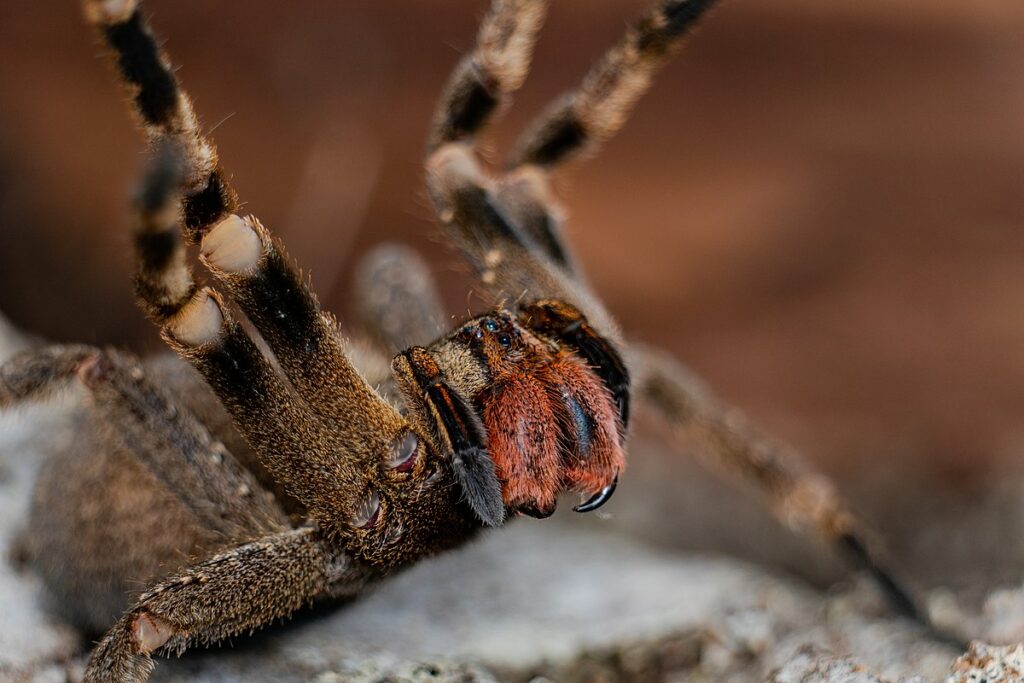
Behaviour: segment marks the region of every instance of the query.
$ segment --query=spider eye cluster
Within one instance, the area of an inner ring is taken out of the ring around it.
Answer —
[[[492,340],[500,347],[507,350],[512,348],[515,342],[522,337],[517,327],[518,323],[508,314],[498,312],[493,316],[485,317],[471,321],[462,327],[458,335],[461,341],[475,350],[482,350],[488,341]]]

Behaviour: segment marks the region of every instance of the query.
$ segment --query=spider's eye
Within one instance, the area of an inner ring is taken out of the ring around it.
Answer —
[[[497,331],[498,327],[497,323],[491,319],[486,319],[483,323],[483,327],[489,332],[493,332]]]
[[[507,334],[502,334],[498,336],[498,343],[503,347],[508,348],[511,343],[511,337]]]
[[[418,439],[412,431],[407,431],[392,442],[386,464],[388,468],[401,472],[407,472],[413,469],[418,445]]]
[[[366,496],[360,503],[351,519],[352,526],[359,529],[367,529],[375,525],[379,517],[380,511],[380,499],[378,494],[374,489],[369,489]]]

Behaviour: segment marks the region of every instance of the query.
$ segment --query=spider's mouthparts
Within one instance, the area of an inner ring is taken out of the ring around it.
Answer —
[[[616,477],[611,484],[595,494],[585,502],[578,505],[573,508],[574,512],[582,513],[591,512],[603,506],[612,496],[616,489],[618,482],[618,477]]]

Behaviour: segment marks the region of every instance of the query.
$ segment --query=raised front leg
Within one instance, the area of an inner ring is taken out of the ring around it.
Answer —
[[[561,235],[562,211],[549,186],[551,174],[571,160],[593,154],[622,128],[637,101],[649,88],[657,71],[668,61],[682,40],[716,2],[712,0],[662,0],[631,25],[623,38],[595,63],[576,89],[560,97],[528,127],[515,146],[499,184],[498,195],[511,217],[557,265],[580,278],[579,269]]]
[[[236,216],[237,201],[218,166],[204,162],[213,143],[198,131],[188,100],[133,2],[88,1],[86,6],[116,58],[149,135],[162,149],[148,176],[138,203],[136,240],[138,297],[170,345],[202,373],[268,471],[326,532],[361,558],[386,570],[461,542],[479,526],[460,500],[452,469],[423,434],[416,434],[397,410],[375,392],[347,358],[338,326],[321,308],[307,281],[285,255],[282,247],[255,218]],[[212,288],[197,288],[188,265],[177,219],[184,221],[186,238],[200,243],[202,259],[222,289],[245,313],[271,347],[277,365],[265,357],[233,316],[228,301]],[[155,99],[174,106],[149,107]]]
[[[885,570],[867,543],[860,522],[852,515],[826,479],[802,468],[796,455],[749,429],[731,410],[697,393],[678,363],[662,353],[650,350],[628,355],[624,364],[616,351],[626,346],[614,322],[588,287],[560,232],[561,210],[548,186],[550,173],[570,159],[595,150],[621,128],[637,99],[647,90],[654,75],[686,33],[715,4],[715,0],[662,0],[630,27],[623,39],[600,59],[576,89],[551,106],[523,136],[503,176],[494,181],[479,167],[471,135],[454,137],[436,149],[427,161],[427,180],[439,219],[447,234],[473,266],[493,300],[517,306],[526,326],[573,347],[600,375],[615,398],[623,424],[628,421],[630,373],[643,375],[635,390],[678,431],[698,432],[707,448],[700,454],[714,467],[739,480],[748,481],[767,493],[777,516],[792,527],[812,529],[834,544],[854,567],[868,571],[897,610],[928,625],[928,617],[908,592]],[[450,105],[443,99],[439,112]]]

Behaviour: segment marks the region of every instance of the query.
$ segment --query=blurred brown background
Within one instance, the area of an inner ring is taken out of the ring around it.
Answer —
[[[826,472],[835,475],[899,546],[924,541],[901,512],[960,519],[1000,495],[1019,499],[1016,475],[1024,461],[1024,4],[1017,0],[725,0],[658,80],[625,129],[596,160],[575,167],[562,187],[571,213],[570,238],[598,291],[632,335],[667,346],[770,431],[796,444]],[[451,313],[465,313],[470,282],[435,235],[420,187],[420,151],[434,98],[461,51],[470,45],[484,1],[226,2],[153,0],[147,5],[233,176],[247,207],[284,238],[330,307],[343,316],[350,308],[349,277],[361,251],[382,240],[403,240],[426,252],[443,280]],[[0,306],[17,324],[48,337],[154,349],[159,343],[131,300],[126,204],[144,149],[113,78],[74,2],[44,3],[15,0],[4,3],[0,32]],[[532,77],[493,137],[497,153],[543,104],[577,79],[646,1],[556,0],[540,43]],[[1019,514],[993,535],[1024,538],[1024,518]]]

